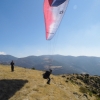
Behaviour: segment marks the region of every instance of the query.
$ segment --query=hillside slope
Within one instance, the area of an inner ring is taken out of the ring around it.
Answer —
[[[42,74],[45,72],[29,69],[21,68],[16,66],[15,69],[15,71],[13,72],[10,71],[10,66],[8,66],[0,65],[0,100],[96,100],[95,96],[90,96],[87,94],[86,94],[79,92],[79,90],[80,86],[73,83],[69,81],[70,82],[66,82],[66,78],[64,78],[60,75],[61,76],[57,76],[51,75],[51,84],[49,85],[46,84],[46,80],[42,78]]]

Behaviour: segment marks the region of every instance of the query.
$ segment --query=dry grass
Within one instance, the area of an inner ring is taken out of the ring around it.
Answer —
[[[10,67],[11,66],[0,65],[0,100],[88,100],[83,98],[81,98],[82,96],[83,94],[79,92],[79,86],[77,85],[75,85],[70,82],[65,82],[66,79],[61,77],[62,76],[57,76],[51,75],[51,83],[52,84],[48,85],[46,83],[47,80],[43,79],[42,76],[43,72],[41,71],[34,70],[30,69],[27,69],[19,67],[16,66],[14,72],[11,72]],[[77,92],[80,96],[81,94],[81,97],[78,97],[77,96],[73,94],[73,92]],[[94,100],[96,99],[93,96],[88,98],[90,98],[90,100]]]

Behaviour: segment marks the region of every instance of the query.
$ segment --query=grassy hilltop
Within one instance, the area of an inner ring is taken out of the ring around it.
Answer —
[[[73,75],[61,75],[57,76],[51,75],[51,83],[50,85],[46,84],[46,80],[42,78],[43,71],[39,71],[30,69],[27,69],[15,66],[15,71],[13,72],[11,72],[10,66],[4,65],[0,65],[0,100],[100,100],[99,96],[97,99],[97,94],[94,93],[88,90],[91,88],[86,82],[84,83],[83,78],[82,80],[81,76]],[[87,87],[89,88],[86,88]]]

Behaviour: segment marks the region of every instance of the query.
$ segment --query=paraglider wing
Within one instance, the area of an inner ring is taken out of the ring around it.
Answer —
[[[52,38],[56,32],[59,25],[61,21],[65,11],[68,4],[69,0],[44,0],[44,16],[45,20],[46,34],[46,39],[48,40],[52,39]]]

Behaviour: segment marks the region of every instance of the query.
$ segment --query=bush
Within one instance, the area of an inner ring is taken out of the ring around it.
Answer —
[[[92,98],[92,92],[89,92],[89,94]]]
[[[95,100],[100,100],[100,98],[98,98]]]
[[[89,92],[88,91],[85,87],[81,87],[79,88],[80,92],[85,93]]]
[[[33,70],[35,70],[34,66],[32,69]]]
[[[92,90],[92,92],[93,94],[97,94],[98,92],[96,90]]]
[[[84,81],[83,79],[84,83],[89,84],[89,79],[88,78],[84,78]]]

